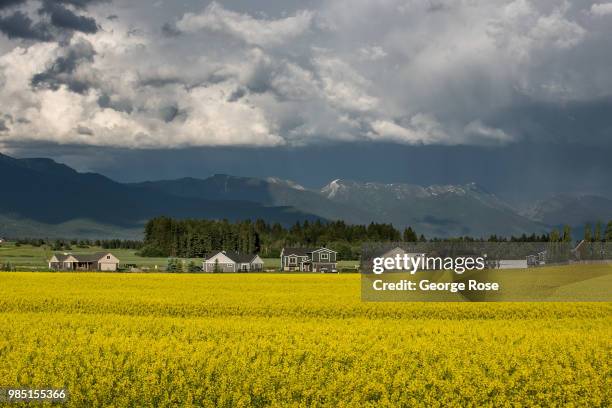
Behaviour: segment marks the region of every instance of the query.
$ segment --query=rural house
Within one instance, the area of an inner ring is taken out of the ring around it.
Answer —
[[[206,258],[203,263],[203,272],[254,272],[263,270],[263,261],[257,254],[243,254],[231,251],[220,251],[215,253],[211,256]]]
[[[308,248],[284,248],[281,252],[281,271],[323,272],[337,272],[337,252],[327,248],[320,248],[316,249]]]
[[[119,259],[109,252],[98,252],[100,253],[88,254],[72,254],[68,253],[60,254],[54,254],[49,261],[49,269],[61,271],[117,271],[120,263]]]

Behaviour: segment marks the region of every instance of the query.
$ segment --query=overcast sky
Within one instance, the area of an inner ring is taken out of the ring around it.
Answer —
[[[0,0],[0,151],[19,156],[39,155],[62,158],[81,169],[117,170],[117,155],[155,158],[166,150],[168,156],[198,162],[219,149],[234,152],[220,167],[231,172],[231,163],[240,160],[239,173],[261,173],[260,164],[250,158],[257,149],[276,152],[314,151],[324,145],[340,151],[355,145],[383,146],[393,152],[393,146],[413,152],[429,147],[441,147],[441,158],[463,148],[517,151],[517,160],[524,156],[515,146],[552,145],[554,151],[612,152],[612,2],[541,0],[420,0],[234,1],[214,2],[185,0],[129,1],[63,0]],[[124,168],[124,179],[147,177]],[[311,165],[330,158],[309,154]],[[593,163],[601,172],[611,168],[605,161]],[[578,164],[557,162],[548,165],[571,166],[581,175]],[[339,153],[338,166],[351,160],[345,153]],[[169,168],[167,176],[187,175]],[[371,159],[384,164],[385,153]],[[205,176],[201,167],[190,175]]]

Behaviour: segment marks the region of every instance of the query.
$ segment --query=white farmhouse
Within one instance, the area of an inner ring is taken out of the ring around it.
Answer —
[[[100,253],[88,254],[72,254],[68,253],[60,254],[54,254],[49,261],[49,269],[63,271],[117,271],[119,266],[120,260],[111,253],[109,252],[98,252]]]
[[[203,272],[257,272],[263,270],[263,261],[257,254],[243,254],[231,251],[219,251],[206,258],[203,263]]]

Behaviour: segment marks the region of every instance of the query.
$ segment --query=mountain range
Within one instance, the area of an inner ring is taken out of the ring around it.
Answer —
[[[141,238],[143,225],[150,218],[161,215],[183,218],[200,218],[238,220],[260,218],[285,225],[305,220],[342,220],[351,224],[367,224],[371,222],[391,223],[401,229],[410,225],[420,234],[432,237],[501,235],[505,236],[547,232],[553,226],[565,223],[577,226],[600,220],[606,222],[612,218],[612,200],[598,196],[578,196],[560,195],[535,203],[527,211],[518,211],[493,194],[475,184],[424,186],[398,183],[360,182],[336,179],[319,190],[308,189],[294,182],[277,178],[260,179],[219,174],[205,179],[187,178],[137,183],[119,183],[96,173],[80,173],[69,167],[49,159],[17,159],[0,154],[0,173],[3,181],[0,196],[0,236],[99,238]]]
[[[27,236],[35,237],[106,238],[110,237],[129,238],[141,238],[145,222],[152,217],[163,215],[181,218],[207,218],[235,220],[260,218],[288,225],[298,220],[317,220],[318,216],[297,211],[293,208],[284,206],[268,206],[251,201],[237,200],[212,200],[182,197],[138,186],[119,183],[95,173],[80,173],[69,167],[48,159],[16,159],[0,154],[0,173],[2,177],[0,200],[0,235],[12,237]]]

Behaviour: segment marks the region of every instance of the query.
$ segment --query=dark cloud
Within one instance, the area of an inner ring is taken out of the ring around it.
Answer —
[[[111,21],[114,21],[119,19],[119,18],[116,14],[112,14],[112,15],[107,16],[107,19]]]
[[[0,17],[0,32],[4,33],[9,39],[22,39],[31,40],[48,41],[52,39],[52,35],[50,34],[47,25],[40,23],[34,23],[33,20],[22,11],[17,11],[5,17]]]
[[[228,102],[233,102],[237,101],[246,95],[246,91],[242,88],[238,88],[232,93],[228,99]]]
[[[181,78],[175,77],[152,77],[144,79],[140,80],[140,86],[147,86],[155,88],[160,88],[169,85],[182,84],[185,82]]]
[[[169,23],[165,23],[162,27],[161,32],[162,30],[162,34],[166,37],[177,37],[181,35],[181,32],[174,25]]]
[[[102,108],[109,108],[119,112],[123,112],[131,114],[133,110],[133,107],[131,102],[127,100],[119,100],[115,98],[111,98],[108,94],[102,94],[98,99],[98,105]]]
[[[573,101],[562,103],[557,103],[534,101],[527,98],[521,98],[510,107],[490,115],[487,120],[493,125],[505,129],[526,139],[544,142],[573,142],[578,141],[585,144],[612,146],[612,115],[612,96],[588,101]]]
[[[74,7],[83,9],[87,7],[92,4],[103,3],[107,3],[111,1],[109,0],[55,0],[55,3],[60,3],[74,6]]]
[[[179,108],[176,106],[166,106],[160,110],[161,116],[163,120],[167,123],[172,122],[180,114]]]
[[[27,0],[0,0],[0,9],[8,8],[14,6],[20,5],[25,3]]]
[[[78,31],[86,33],[96,33],[98,30],[98,26],[94,18],[76,14],[60,4],[55,3],[50,1],[46,1],[41,11],[49,15],[51,24],[56,27],[69,30]]]
[[[95,19],[89,16],[77,14],[63,5],[68,5],[80,9],[84,9],[90,4],[102,2],[97,0],[60,0],[56,1],[44,0],[38,14],[44,17],[36,23],[25,12],[18,10],[7,16],[0,16],[0,32],[4,33],[9,39],[17,39],[47,41],[56,40],[75,31],[93,34],[97,32],[99,27]],[[26,3],[26,0],[0,0],[0,9],[8,8],[12,6],[18,6]]]
[[[6,123],[4,119],[0,119],[0,132],[4,132],[9,130],[9,129],[6,125]]]
[[[66,85],[71,91],[78,93],[84,93],[89,89],[90,85],[88,82],[75,77],[74,74],[79,64],[93,61],[95,52],[91,44],[85,41],[82,41],[64,49],[64,55],[57,58],[49,68],[33,77],[31,81],[32,86],[36,88],[44,88],[56,90],[62,85]]]

